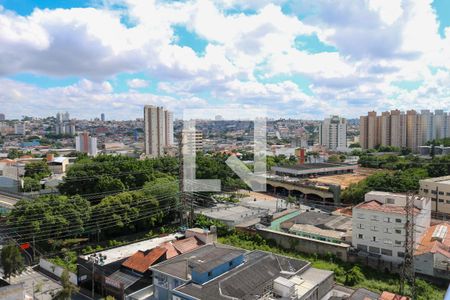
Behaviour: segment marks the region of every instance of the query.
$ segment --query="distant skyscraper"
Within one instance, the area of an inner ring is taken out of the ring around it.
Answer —
[[[0,121],[5,121],[6,117],[5,119],[5,114],[1,113],[0,114]]]
[[[162,107],[157,107],[148,105],[144,107],[144,142],[145,154],[151,156],[156,157],[164,155],[164,148],[173,145],[173,114]]]
[[[105,122],[105,115],[103,112],[101,115],[101,121],[104,122]]]
[[[70,116],[68,112],[64,112],[66,113],[62,114],[62,121],[65,122],[70,121]]]
[[[346,145],[347,134],[346,136],[347,128],[347,123],[345,119],[338,116],[333,116],[324,120],[321,124],[319,128],[319,144],[326,146],[328,149],[335,150],[338,148],[344,148],[348,145]]]
[[[75,139],[76,147],[76,151],[83,153],[86,153],[91,156],[96,156],[98,152],[97,145],[97,138],[95,137],[90,137],[88,132],[81,132]]]

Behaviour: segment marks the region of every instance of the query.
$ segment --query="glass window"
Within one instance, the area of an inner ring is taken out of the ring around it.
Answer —
[[[398,252],[397,255],[399,257],[404,257],[404,252]]]
[[[380,248],[376,247],[369,247],[369,252],[379,254],[380,252]]]
[[[357,249],[364,251],[367,251],[367,246],[366,245],[358,244],[357,245]]]
[[[381,249],[381,254],[384,255],[388,256],[392,256],[392,250],[385,249]]]
[[[358,238],[361,239],[365,238],[364,237],[363,234],[358,234]]]
[[[396,229],[395,232],[397,234],[401,234],[402,231],[400,229]]]
[[[391,245],[392,244],[392,240],[388,239],[384,239],[384,244]]]
[[[439,195],[444,195],[444,192],[441,191],[440,190]]]
[[[402,220],[397,218],[396,221],[396,223],[401,223],[402,221]]]

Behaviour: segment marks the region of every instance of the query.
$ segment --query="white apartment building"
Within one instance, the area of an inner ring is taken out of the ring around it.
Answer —
[[[404,252],[406,213],[404,208],[406,203],[406,195],[385,192],[371,191],[365,195],[365,201],[357,205],[353,208],[352,233],[352,245],[359,250],[388,262],[399,263],[403,262]],[[415,207],[414,215],[415,227],[415,240],[419,241],[430,225],[431,216],[430,211],[431,201],[425,197],[416,197],[414,201]]]
[[[26,133],[26,126],[25,122],[18,122],[20,123],[15,123],[14,126],[14,134],[19,135],[25,135]]]
[[[91,137],[88,132],[82,132],[75,138],[76,150],[76,151],[84,153],[86,153],[91,156],[95,156],[98,154],[97,139],[96,137]]]
[[[144,106],[144,146],[146,155],[154,157],[163,156],[165,147],[172,146],[173,144],[173,114],[162,107],[157,107],[149,105]]]
[[[420,180],[420,194],[424,197],[431,199],[431,211],[434,213],[441,214],[450,215],[450,176],[442,176],[444,177],[427,178],[429,179]]]
[[[347,123],[345,118],[341,118],[338,116],[332,116],[332,117],[325,119],[321,124],[319,128],[319,144],[324,146],[331,150],[335,150],[338,148],[345,148],[347,145]]]

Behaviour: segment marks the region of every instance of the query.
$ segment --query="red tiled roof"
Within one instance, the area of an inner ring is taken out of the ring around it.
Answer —
[[[204,244],[199,239],[194,236],[185,239],[179,240],[178,240],[172,243],[176,250],[181,254],[192,251]]]
[[[167,249],[161,247],[157,247],[146,253],[140,250],[131,256],[121,264],[123,266],[141,273],[145,273],[149,268],[153,264],[163,255],[166,253]]]
[[[376,200],[372,200],[364,202],[363,202],[354,207],[356,208],[377,211],[388,213],[401,214],[406,214],[404,207],[395,205],[382,203]],[[418,208],[414,208],[414,214],[418,214],[420,211]]]
[[[179,254],[178,252],[172,244],[173,243],[168,242],[161,244],[161,247],[163,247],[167,250],[166,254],[166,258],[169,259],[174,257],[178,255]]]
[[[379,300],[410,300],[410,298],[406,296],[403,296],[392,293],[385,291],[381,294]]]
[[[415,255],[419,255],[430,252],[433,253],[439,253],[449,258],[450,258],[450,223],[443,223],[437,224],[430,227],[425,233],[422,238],[418,247],[415,252]],[[447,226],[447,232],[442,241],[432,239],[432,235],[438,226]]]

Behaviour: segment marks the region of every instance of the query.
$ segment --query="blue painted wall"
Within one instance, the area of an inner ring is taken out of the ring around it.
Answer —
[[[240,255],[232,260],[222,264],[211,270],[202,273],[196,272],[192,269],[192,280],[193,282],[198,284],[202,284],[216,277],[221,275],[239,265],[244,261],[244,255]]]

